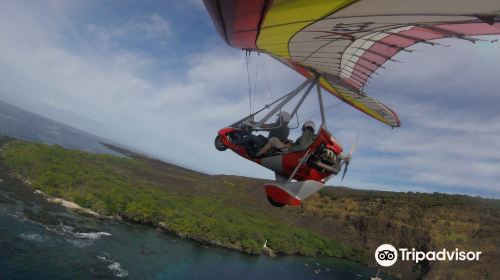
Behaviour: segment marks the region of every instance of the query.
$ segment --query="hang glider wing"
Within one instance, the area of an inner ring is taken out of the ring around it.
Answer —
[[[330,93],[363,112],[392,127],[400,126],[399,118],[391,109],[364,93],[363,88],[370,77],[388,61],[394,61],[393,57],[400,52],[413,52],[408,48],[418,43],[437,45],[440,38],[456,38],[474,43],[481,40],[471,36],[500,34],[500,0],[422,0],[416,1],[367,0],[203,0],[220,34],[231,47],[267,53],[306,76],[310,76],[314,73],[320,74],[321,86]]]

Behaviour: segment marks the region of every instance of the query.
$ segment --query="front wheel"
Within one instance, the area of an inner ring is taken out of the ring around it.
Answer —
[[[215,139],[214,143],[215,147],[218,151],[225,151],[227,148],[222,141],[220,135],[218,135]]]

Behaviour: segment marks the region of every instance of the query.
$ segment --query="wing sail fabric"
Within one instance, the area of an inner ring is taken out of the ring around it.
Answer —
[[[397,115],[385,105],[365,95],[362,90],[370,76],[387,62],[393,60],[393,56],[400,52],[411,52],[411,46],[419,43],[430,44],[440,44],[435,40],[443,38],[454,38],[474,43],[479,40],[471,36],[500,34],[500,0],[421,0],[417,1],[405,0],[315,0],[204,0],[217,28],[228,44],[234,47],[267,53],[292,67],[300,73],[307,76],[313,72],[320,74],[322,87],[345,102],[380,121],[394,127],[400,125]]]
[[[364,113],[392,127],[400,127],[400,122],[396,113],[380,102],[372,98],[361,92],[349,84],[335,76],[327,74],[321,76],[319,80],[321,87],[333,95],[350,105]],[[315,75],[302,66],[297,64],[293,64],[284,59],[273,57],[288,66],[304,76],[312,79]]]

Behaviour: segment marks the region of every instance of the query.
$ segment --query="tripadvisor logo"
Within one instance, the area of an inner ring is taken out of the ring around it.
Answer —
[[[397,249],[390,244],[382,244],[375,250],[375,259],[380,266],[387,267],[394,265],[398,260],[405,261],[413,261],[417,263],[425,260],[430,261],[479,261],[482,251],[461,251],[457,248],[451,251],[444,249],[437,251],[431,251],[425,252],[421,251],[417,251],[413,248],[410,250],[406,248],[401,248]]]
[[[390,244],[382,244],[376,249],[375,254],[375,258],[378,264],[382,266],[387,267],[391,266],[395,264],[398,258],[398,253],[395,247]]]

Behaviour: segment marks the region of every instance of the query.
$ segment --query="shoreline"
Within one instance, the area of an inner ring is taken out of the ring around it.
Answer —
[[[101,218],[107,218],[88,208],[81,207],[81,206],[71,201],[70,201],[60,198],[53,197],[47,194],[40,190],[36,189],[34,191],[35,194],[41,195],[49,202],[58,204],[66,208],[74,211],[80,213],[86,214],[94,217]]]
[[[159,222],[156,224],[149,224],[125,220],[119,216],[104,216],[88,208],[83,207],[74,202],[61,198],[51,196],[38,189],[34,189],[33,193],[44,197],[47,202],[57,204],[68,210],[76,212],[77,214],[89,216],[95,218],[109,220],[127,224],[127,222],[144,226],[152,226],[164,233],[173,235],[179,238],[193,241],[203,245],[210,245],[225,249],[239,252],[243,254],[256,256],[263,255],[271,257],[275,257],[277,256],[271,248],[263,245],[261,253],[256,253],[246,252],[242,247],[226,245],[216,240],[210,241],[204,240],[192,235],[186,234],[169,229],[164,222]],[[33,189],[33,188],[29,181],[19,178],[24,183]],[[299,254],[291,254],[293,255],[302,256]]]

